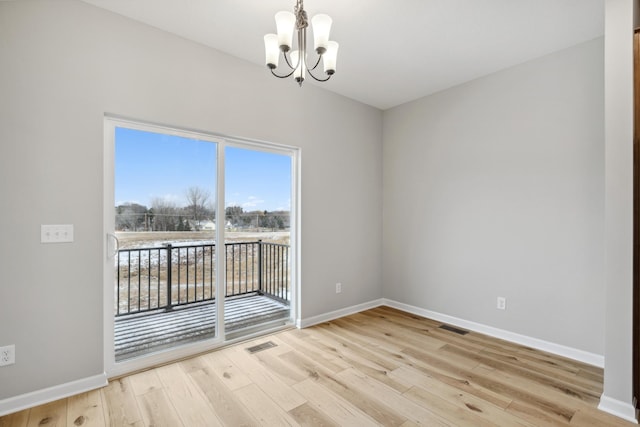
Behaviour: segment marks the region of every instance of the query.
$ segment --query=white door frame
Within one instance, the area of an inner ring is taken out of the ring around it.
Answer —
[[[244,339],[281,329],[282,326],[269,330],[231,340],[225,342],[224,323],[224,286],[216,286],[216,334],[214,338],[184,345],[180,345],[170,349],[120,362],[115,361],[113,308],[114,304],[114,278],[113,257],[117,250],[117,241],[114,236],[115,224],[114,208],[115,204],[114,184],[115,150],[115,128],[121,127],[173,135],[207,141],[217,144],[216,191],[216,242],[225,242],[225,188],[224,151],[227,146],[250,149],[288,155],[291,157],[291,202],[290,219],[291,283],[290,320],[299,319],[300,253],[300,149],[296,147],[182,129],[154,124],[113,115],[105,115],[104,122],[103,185],[103,232],[104,239],[103,266],[103,317],[104,369],[108,379],[203,352]],[[216,283],[224,283],[225,271],[225,263],[216,261]]]

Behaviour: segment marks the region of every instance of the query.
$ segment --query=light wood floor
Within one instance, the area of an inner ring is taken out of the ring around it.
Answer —
[[[371,426],[375,425],[394,426],[629,426],[634,425],[596,410],[603,380],[601,369],[474,333],[462,335],[439,328],[439,323],[385,307],[381,307],[302,330],[290,330],[112,381],[105,388],[0,418],[0,426],[229,426],[258,425]],[[250,355],[246,348],[269,341],[277,345]]]

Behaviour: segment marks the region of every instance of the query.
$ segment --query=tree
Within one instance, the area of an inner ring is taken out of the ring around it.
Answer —
[[[290,212],[288,211],[272,211],[274,212],[270,212],[270,214],[274,219],[276,224],[277,224],[276,228],[281,229],[285,229],[289,227],[290,225]]]
[[[265,210],[259,214],[259,220],[258,227],[263,228],[269,228],[269,224],[268,221],[269,217],[267,216],[269,211]]]
[[[229,206],[225,208],[225,214],[226,220],[230,222],[234,226],[242,225],[241,223],[244,215],[243,208],[239,206]]]
[[[284,229],[284,221],[281,215],[279,215],[274,212],[271,212],[265,215],[263,223],[263,227],[273,229],[271,230]]]
[[[136,203],[127,202],[116,207],[116,216],[115,220],[116,230],[136,231],[146,226],[145,222],[148,210],[147,207]]]
[[[186,192],[187,204],[186,208],[189,212],[192,219],[197,230],[200,230],[200,221],[205,218],[207,210],[206,206],[210,196],[209,191],[196,186],[188,188]]]
[[[207,205],[206,209],[205,210],[205,214],[210,220],[215,221],[216,215],[216,202],[214,201],[210,201]]]
[[[177,226],[177,231],[191,231],[188,221],[184,221],[182,217],[183,216],[179,216]]]
[[[152,201],[152,207],[154,222],[153,220],[154,230],[157,231],[171,231],[175,230],[176,226],[175,218],[177,214],[177,208],[175,203],[165,198],[154,198]]]

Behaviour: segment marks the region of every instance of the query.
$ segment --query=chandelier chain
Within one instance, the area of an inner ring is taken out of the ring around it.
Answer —
[[[295,6],[294,10],[296,18],[296,29],[303,29],[308,27],[308,17],[303,5],[303,0],[297,0],[296,6]]]

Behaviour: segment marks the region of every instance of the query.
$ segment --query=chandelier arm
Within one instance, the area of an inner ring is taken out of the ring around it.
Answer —
[[[315,70],[318,66],[320,63],[322,59],[322,57],[323,56],[319,55],[317,60],[315,64],[312,68],[308,69],[308,71]]]
[[[303,57],[301,54],[301,50],[299,47],[299,51],[297,61],[295,66],[292,65],[289,56],[286,54],[289,52],[283,51],[282,54],[283,56],[287,65],[290,69],[294,70],[299,67]],[[304,46],[304,44],[300,44],[304,41],[306,41],[303,36],[299,31],[298,34],[298,46]],[[305,33],[305,31],[302,32]]]
[[[295,70],[299,64],[295,64],[297,65],[295,67],[291,65],[291,62],[288,57],[286,52],[283,52],[283,54],[285,61],[287,65],[290,69]],[[299,58],[298,61],[299,63]]]
[[[315,80],[319,82],[324,82],[328,81],[331,77],[333,75],[329,75],[325,78],[324,79],[318,78],[310,71],[312,70],[307,69],[308,74]]]
[[[295,71],[295,69],[294,69],[289,73],[285,75],[279,75],[275,73],[274,69],[270,69],[271,73],[276,77],[283,79],[292,76]]]

